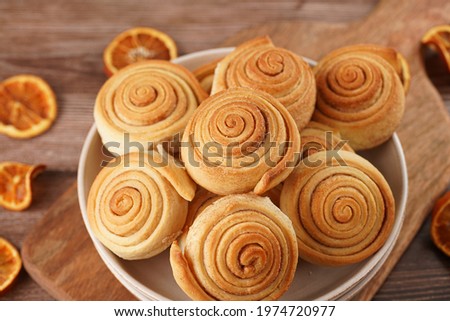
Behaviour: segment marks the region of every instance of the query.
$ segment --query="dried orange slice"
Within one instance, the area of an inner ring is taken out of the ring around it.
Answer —
[[[156,29],[143,27],[137,27],[125,31],[116,36],[110,44],[105,48],[103,56],[105,72],[107,76],[111,76],[119,70],[126,66],[139,61],[151,59],[170,60],[177,57],[177,48],[173,39],[166,34]]]
[[[32,201],[32,195],[31,182],[34,177],[45,169],[45,165],[33,165],[35,166],[14,162],[4,162],[0,164],[0,205],[10,210],[19,211],[23,210],[29,207]]]
[[[431,235],[432,239],[436,246],[444,252],[448,256],[450,256],[450,192],[448,192],[436,202],[433,212],[432,216],[431,231]]]
[[[52,90],[45,80],[39,77],[32,75],[18,75],[7,79],[0,83],[0,132],[15,138],[28,138],[36,136],[47,130],[55,120],[57,112],[57,106],[55,96]]]
[[[17,277],[21,269],[22,263],[20,256],[17,250],[11,243],[4,239],[5,238],[0,237],[0,294],[4,293],[13,283]]]
[[[436,49],[445,63],[449,72],[450,72],[450,25],[442,25],[431,28],[423,37],[422,42],[423,44],[432,46]]]

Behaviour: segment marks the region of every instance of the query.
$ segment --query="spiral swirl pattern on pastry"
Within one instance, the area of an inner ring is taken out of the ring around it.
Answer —
[[[181,154],[187,170],[193,180],[206,189],[220,195],[248,192],[252,190],[257,194],[261,194],[280,183],[292,172],[295,160],[300,147],[300,136],[294,121],[288,111],[275,99],[266,93],[246,88],[232,88],[212,96],[202,103],[191,118],[184,133]]]
[[[175,135],[183,132],[187,122],[197,107],[208,95],[201,87],[196,78],[186,68],[166,61],[154,60],[136,63],[124,68],[110,78],[101,89],[97,96],[94,113],[95,121],[102,140],[112,151],[122,155],[126,152],[124,144],[124,135],[128,133],[130,142],[138,142],[146,149],[150,143],[156,143],[171,139]],[[108,142],[120,142],[120,147],[113,147]]]
[[[399,77],[403,86],[404,92],[407,93],[409,89],[411,76],[409,66],[404,56],[399,52],[392,48],[373,44],[358,44],[344,47],[337,49],[332,53],[337,54],[343,54],[349,52],[353,52],[366,53],[372,55],[376,55],[383,59],[392,66]]]
[[[275,47],[269,37],[261,37],[249,41],[239,46],[218,64],[213,81],[212,94],[228,88],[239,87],[246,87],[267,92],[276,98],[286,107],[293,117],[300,130],[309,122],[313,113],[316,96],[316,87],[313,72],[309,65],[300,57],[288,50]]]
[[[181,244],[174,242],[171,248],[170,259],[175,279],[184,292],[193,299],[198,300],[274,300],[280,297],[289,287],[293,279],[297,264],[298,257],[295,233],[290,221],[269,199],[251,194],[237,194],[223,197],[215,201],[204,209],[196,219]]]
[[[118,159],[114,159],[110,166],[104,167],[97,176],[90,190],[88,198],[88,216],[90,225],[96,237],[109,249],[121,258],[130,260],[148,258],[160,253],[170,245],[180,234],[186,219],[188,204],[187,200],[191,200],[195,194],[195,185],[190,179],[185,171],[171,162],[164,163],[163,157],[155,150],[152,154],[152,163],[160,165],[153,166],[138,153],[127,154]]]
[[[344,139],[349,140],[349,144],[356,150],[367,149],[377,146],[389,139],[399,124],[404,111],[405,99],[405,94],[400,78],[392,66],[380,56],[361,49],[357,47],[354,51],[347,48],[339,49],[329,54],[322,59],[315,68],[316,82],[318,91],[316,109],[313,116],[314,120],[338,129]]]
[[[281,195],[281,210],[291,218],[296,231],[300,257],[313,263],[333,266],[351,264],[361,261],[373,254],[385,243],[393,226],[395,218],[395,210],[394,199],[389,186],[383,176],[375,167],[358,155],[350,152],[340,151],[340,161],[327,159],[328,151],[322,151],[308,157],[309,164],[300,163],[290,177],[285,181]]]

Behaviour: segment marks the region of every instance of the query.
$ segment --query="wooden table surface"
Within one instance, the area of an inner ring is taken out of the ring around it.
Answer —
[[[28,211],[16,213],[0,209],[0,235],[8,239],[20,248],[26,234],[49,207],[75,180],[78,159],[84,137],[93,121],[92,110],[95,94],[106,79],[102,72],[101,54],[104,47],[119,32],[127,28],[140,25],[156,27],[170,34],[177,43],[181,54],[215,47],[239,30],[268,21],[305,20],[344,22],[362,18],[372,10],[378,1],[369,0],[267,1],[256,0],[242,1],[205,1],[183,0],[159,2],[155,1],[119,1],[91,0],[88,7],[83,1],[54,0],[50,1],[0,1],[0,80],[19,73],[33,73],[43,76],[51,85],[57,94],[59,106],[59,116],[51,130],[42,136],[21,142],[0,135],[0,162],[12,160],[33,163],[45,163],[49,168],[34,181],[34,202]],[[430,241],[428,219],[383,286],[375,297],[376,300],[450,300],[450,259],[438,251]],[[38,286],[23,269],[15,286],[5,295],[0,300],[52,300],[51,296]],[[435,53],[428,52],[424,58],[430,77],[450,110],[450,77]],[[146,10],[141,8],[144,2]]]

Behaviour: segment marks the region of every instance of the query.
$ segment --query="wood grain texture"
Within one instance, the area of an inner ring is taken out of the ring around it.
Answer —
[[[57,200],[59,196],[73,184],[76,176],[72,173],[45,171],[32,182],[34,200],[30,208],[22,212],[12,212],[0,208],[0,236],[4,237],[11,241],[16,247],[20,249],[26,236],[52,204]],[[4,296],[0,296],[0,300],[49,300],[53,298],[31,279],[23,268],[17,281],[14,285]]]
[[[425,224],[422,226],[415,239],[405,252],[403,256],[394,269],[389,275],[383,285],[377,293],[374,300],[450,300],[450,258],[436,248],[430,238],[430,228],[431,218],[428,218]],[[416,261],[421,261],[421,264],[417,264]]]
[[[122,29],[137,25],[149,25],[162,29],[174,37],[182,53],[215,47],[236,31],[263,22],[273,24],[277,21],[304,21],[319,20],[337,23],[338,30],[344,26],[341,22],[363,18],[372,8],[376,0],[262,1],[244,1],[210,2],[178,1],[155,4],[153,0],[140,4],[140,10],[135,10],[138,1],[89,1],[51,1],[0,1],[0,20],[2,24],[1,41],[10,45],[2,47],[0,54],[0,79],[16,73],[31,72],[43,75],[55,89],[60,103],[60,114],[54,128],[43,136],[27,141],[18,141],[0,136],[0,160],[18,160],[32,162],[43,162],[59,172],[45,172],[35,181],[36,201],[29,210],[22,213],[13,213],[0,209],[0,235],[7,237],[20,248],[24,238],[33,225],[74,180],[76,167],[82,142],[92,122],[92,107],[96,92],[105,78],[101,70],[101,52],[109,40]],[[450,295],[442,286],[427,279],[449,285],[450,259],[443,256],[430,244],[427,227],[423,226],[411,246],[382,287],[375,299],[450,299]],[[52,298],[23,271],[17,283],[1,300],[46,300]],[[450,76],[444,73],[435,53],[427,55],[427,66],[434,83],[450,109]],[[402,41],[402,35],[392,13],[386,23],[391,24],[392,34],[376,36],[377,26],[368,34],[379,43]],[[436,194],[441,187],[433,186],[432,179],[440,175],[426,166],[429,176],[419,183],[423,194]],[[436,25],[443,16],[447,23],[450,19],[448,6],[439,5],[428,13]],[[428,201],[418,205],[418,210],[423,212],[430,207],[433,197],[427,197]],[[407,27],[414,27],[414,40],[421,37],[420,31],[424,26],[418,27],[408,22]],[[410,114],[409,119],[427,117],[425,107],[417,114]],[[432,127],[432,123],[418,129],[419,134],[425,133]],[[418,130],[412,126],[405,130],[405,135]],[[306,28],[295,32],[310,30],[310,23],[302,24]],[[414,210],[420,198],[407,209]],[[327,41],[337,36],[332,33],[327,36]],[[417,145],[418,156],[425,155]],[[405,17],[400,13],[398,21],[404,21]],[[448,159],[443,150],[441,159]],[[434,142],[430,149],[437,147]],[[317,58],[323,53],[317,52]],[[289,30],[284,27],[279,31]]]
[[[21,252],[25,268],[31,275],[50,295],[61,300],[131,300],[135,299],[117,280],[102,262],[89,237],[80,216],[76,187],[74,183],[58,200],[27,236],[23,244]]]

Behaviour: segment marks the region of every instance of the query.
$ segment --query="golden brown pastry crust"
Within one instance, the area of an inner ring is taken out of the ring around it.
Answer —
[[[189,204],[187,217],[185,225],[185,229],[188,229],[193,223],[195,219],[203,210],[205,208],[221,197],[201,187],[198,187],[194,198]]]
[[[157,143],[171,139],[177,134],[181,134],[197,106],[209,95],[202,88],[193,74],[183,67],[167,61],[157,60],[150,60],[133,64],[122,69],[108,79],[98,93],[94,111],[94,118],[100,135],[104,144],[111,142],[121,143],[119,147],[110,146],[110,151],[122,155],[127,152],[123,143],[125,133],[129,134],[129,141],[141,143],[145,151],[150,143]]]
[[[167,248],[180,234],[186,219],[188,207],[188,201],[194,197],[196,187],[183,168],[178,167],[173,163],[173,159],[166,162],[164,166],[152,166],[141,154],[133,153],[122,156],[118,165],[118,158],[101,170],[92,184],[88,197],[87,212],[90,225],[96,237],[109,249],[120,257],[129,260],[149,258],[158,254]],[[163,156],[154,150],[151,163],[156,164],[163,164]]]
[[[356,150],[369,149],[381,144],[390,138],[399,124],[404,113],[405,101],[405,94],[400,78],[393,67],[381,56],[358,46],[352,46],[339,49],[332,52],[319,61],[318,65],[314,68],[317,86],[317,101],[313,119],[314,120],[338,129],[344,139],[348,140],[352,148]]]
[[[260,196],[265,196],[269,197],[269,198],[275,206],[279,207],[280,205],[280,200],[281,192],[283,187],[283,183],[281,183],[279,184],[273,188],[267,191],[263,194]]]
[[[373,44],[357,44],[340,48],[334,51],[335,54],[340,54],[357,51],[361,52],[365,52],[369,54],[374,54],[382,58],[392,66],[399,77],[402,83],[405,93],[407,93],[409,89],[411,76],[409,66],[404,56],[399,52],[392,48]]]
[[[327,150],[342,150],[346,151],[355,152],[353,150],[347,142],[342,140],[339,131],[336,130],[326,125],[317,122],[311,121],[301,132],[301,152],[302,158],[306,157],[320,151]]]
[[[188,229],[192,224],[197,216],[208,206],[221,197],[201,187],[198,187],[194,198],[189,204],[187,217],[185,225],[185,229]],[[279,207],[280,201],[280,196],[282,188],[282,183],[278,185],[262,194],[261,196],[265,197],[267,196],[275,206]]]
[[[211,93],[212,86],[215,70],[217,66],[217,64],[223,59],[221,58],[220,58],[206,64],[200,67],[193,71],[193,73],[196,77],[200,83],[202,87],[207,93]]]
[[[170,251],[170,261],[176,282],[188,296],[195,300],[274,300],[280,297],[288,288],[292,282],[297,265],[298,257],[295,233],[291,222],[269,199],[251,194],[239,194],[222,197],[203,209],[180,243],[174,242]]]
[[[274,187],[284,180],[292,172],[300,146],[300,135],[293,119],[285,107],[269,94],[247,88],[232,88],[212,96],[203,102],[196,111],[187,126],[183,136],[181,152],[182,158],[188,172],[194,181],[206,189],[218,195],[249,192],[253,190],[257,194],[261,194]]]
[[[236,87],[246,87],[267,92],[276,98],[286,107],[293,117],[300,130],[309,122],[313,113],[316,96],[316,87],[313,72],[309,65],[301,57],[286,49],[275,47],[269,37],[265,36],[248,41],[239,46],[219,63],[216,69],[211,93],[214,94],[224,89]]]
[[[388,184],[380,172],[366,160],[354,153],[342,151],[338,154],[346,165],[341,165],[335,159],[331,160],[327,158],[328,151],[322,151],[308,157],[309,165],[302,161],[284,183],[280,202],[282,211],[287,214],[292,221],[296,231],[300,257],[312,263],[334,266],[352,264],[363,260],[373,254],[381,248],[391,232],[395,218],[395,207],[393,195]]]

